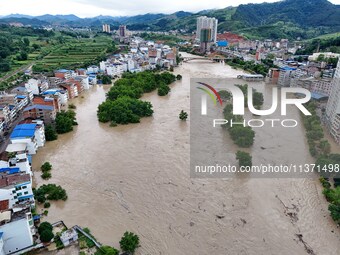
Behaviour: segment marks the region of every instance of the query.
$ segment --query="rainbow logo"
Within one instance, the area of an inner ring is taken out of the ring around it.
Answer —
[[[213,101],[215,106],[217,103],[217,99],[222,107],[222,100],[220,96],[216,90],[211,86],[205,83],[200,82],[196,82],[199,84],[204,86],[208,88],[209,89],[198,87],[196,88],[199,89],[203,91],[210,96],[210,97]]]

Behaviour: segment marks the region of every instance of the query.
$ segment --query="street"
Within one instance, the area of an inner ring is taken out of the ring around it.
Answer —
[[[4,152],[10,141],[10,136],[13,130],[18,123],[22,120],[23,116],[23,112],[22,110],[18,113],[18,117],[12,122],[9,130],[7,130],[6,137],[4,134],[2,137],[3,139],[0,144],[0,153]]]

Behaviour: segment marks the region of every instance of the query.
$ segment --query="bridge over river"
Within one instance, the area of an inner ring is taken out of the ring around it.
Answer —
[[[218,62],[233,59],[230,57],[206,57],[196,56],[198,57],[194,56],[196,57],[185,57],[183,58],[183,62],[187,63],[188,62],[195,60],[207,61]]]
[[[241,58],[245,57],[240,53],[235,51],[227,50],[218,50],[217,52],[222,55],[208,56],[196,56],[194,55],[186,56],[183,58],[183,62],[187,63],[188,62],[195,60],[207,61],[218,62],[229,60],[234,58],[236,57]]]

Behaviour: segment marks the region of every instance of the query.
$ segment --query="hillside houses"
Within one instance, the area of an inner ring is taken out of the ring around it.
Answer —
[[[273,62],[279,68],[271,68],[267,76],[267,82],[269,83],[278,85],[280,87],[292,87],[303,88],[307,89],[315,95],[328,97],[330,95],[332,87],[332,80],[334,73],[334,69],[326,66],[321,63],[315,62],[299,63],[296,61],[286,61],[278,59]]]
[[[28,143],[24,141],[27,137],[27,134],[22,130],[27,130],[30,128],[22,128],[17,126],[18,129],[13,136],[24,138],[21,143],[12,143],[7,146],[6,150],[0,154],[0,254],[10,254],[18,252],[29,247],[32,247],[35,241],[35,237],[36,232],[32,215],[31,210],[35,205],[34,196],[32,186],[32,178],[31,159],[29,153]],[[20,130],[21,134],[20,135],[17,131]],[[34,133],[36,129],[34,126]]]
[[[54,124],[57,113],[64,109],[70,99],[74,98],[90,88],[90,80],[86,69],[77,69],[76,72],[67,70],[57,70],[53,85],[47,77],[35,77],[30,79],[16,88],[12,89],[10,93],[2,92],[0,95],[0,126],[1,130],[10,132],[8,139],[9,144],[0,155],[0,254],[8,254],[19,253],[24,250],[32,248],[36,244],[37,238],[31,209],[35,206],[34,196],[32,186],[32,179],[33,173],[31,165],[32,158],[45,143],[45,125]],[[11,132],[11,126],[15,126]]]
[[[10,92],[0,91],[0,136],[2,136],[8,132],[15,120],[22,117],[25,119],[38,119],[43,120],[46,124],[50,124],[54,122],[57,113],[61,111],[67,104],[69,100],[77,97],[86,90],[89,90],[91,85],[97,84],[97,73],[100,71],[99,66],[92,65],[87,68],[79,68],[75,70],[60,69],[54,71],[54,77],[47,77],[41,74],[31,76],[27,81],[23,81],[19,86],[10,90]],[[130,69],[132,69],[133,63],[128,60]],[[112,75],[118,71],[113,69],[112,69]],[[122,71],[127,71],[125,67]]]
[[[111,57],[105,61],[100,62],[99,66],[99,70],[94,66],[87,68],[88,72],[99,73],[103,73],[112,77],[119,76],[124,72],[139,72],[147,70],[151,70],[158,67],[168,69],[177,65],[177,49],[164,44],[164,42],[160,42],[145,41],[141,38],[137,37],[130,37],[129,40],[129,52],[127,53],[116,54]]]
[[[81,68],[74,70],[61,69],[54,72],[54,77],[34,76],[9,92],[0,93],[0,128],[3,132],[3,138],[8,139],[8,146],[2,146],[6,149],[0,155],[0,255],[16,253],[34,247],[38,242],[31,209],[35,206],[34,196],[32,186],[32,158],[45,144],[45,126],[54,124],[59,111],[65,110],[69,101],[80,96],[92,87],[103,74],[113,77],[121,75],[125,72],[139,72],[156,68],[169,68],[176,65],[176,51],[167,46],[156,43],[146,43],[141,41],[137,48],[136,53],[129,52],[115,55],[99,63],[98,66],[92,65],[87,68]],[[70,236],[63,235],[62,240],[66,243],[70,240]]]

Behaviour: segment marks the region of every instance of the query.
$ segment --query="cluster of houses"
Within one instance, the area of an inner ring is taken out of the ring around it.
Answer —
[[[54,77],[34,76],[20,86],[13,89],[9,93],[2,92],[0,95],[0,130],[4,139],[1,144],[0,163],[0,255],[15,254],[21,254],[26,251],[39,247],[39,243],[33,221],[38,220],[39,216],[32,216],[32,210],[35,206],[35,202],[32,187],[32,178],[33,174],[31,165],[32,157],[45,143],[45,125],[52,124],[55,120],[57,113],[63,109],[69,100],[78,96],[84,91],[89,89],[91,85],[97,83],[97,73],[100,73],[99,67],[91,66],[87,69],[67,70],[55,70]],[[67,245],[69,238],[69,232],[66,231],[63,239]]]
[[[271,68],[268,74],[267,78],[269,83],[278,85],[280,87],[298,87],[307,89],[312,92],[312,96],[316,99],[323,99],[327,100],[331,93],[332,86],[332,82],[336,69],[331,66],[333,65],[327,65],[326,62],[318,62],[310,61],[303,63],[296,61],[285,61],[281,59],[278,59],[273,62],[279,68]]]
[[[0,255],[19,254],[35,249],[43,247],[43,244],[39,241],[34,223],[40,219],[40,215],[32,216],[32,210],[35,206],[35,201],[32,186],[32,178],[33,174],[31,165],[32,161],[32,155],[36,154],[39,149],[45,145],[44,121],[27,119],[21,121],[14,129],[10,136],[10,142],[7,146],[4,152],[0,153]],[[77,240],[77,235],[73,229],[62,234],[61,240],[66,246],[73,240]]]
[[[298,87],[307,89],[312,92],[312,97],[317,100],[326,101],[330,95],[332,90],[332,81],[334,77],[335,71],[334,65],[330,64],[328,60],[340,58],[340,54],[329,52],[319,52],[312,55],[306,55],[296,56],[292,59],[289,55],[294,54],[302,47],[301,42],[297,41],[291,42],[287,39],[275,40],[268,39],[264,40],[247,40],[241,36],[227,32],[221,34],[217,34],[217,41],[215,45],[215,51],[221,54],[229,54],[233,53],[233,55],[242,58],[246,61],[253,61],[256,63],[260,63],[270,55],[274,59],[273,63],[276,67],[269,70],[266,81],[271,84],[277,85],[280,87]],[[258,78],[253,75],[248,75],[249,79]],[[232,47],[233,51],[230,50]]]
[[[38,119],[44,121],[45,124],[49,124],[53,123],[56,117],[56,113],[60,111],[67,103],[69,99],[72,99],[80,95],[84,90],[88,90],[92,84],[97,84],[96,74],[91,71],[88,75],[87,69],[68,70],[62,69],[54,72],[54,77],[47,77],[40,75],[34,76],[20,86],[12,89],[10,92],[0,92],[0,133],[2,136],[8,132],[18,118],[29,119]]]
[[[0,157],[0,255],[6,254],[19,254],[36,247],[39,242],[33,222],[40,217],[32,215],[32,210],[35,206],[35,202],[32,187],[32,157],[45,143],[45,126],[54,123],[57,113],[64,109],[70,99],[76,98],[93,85],[102,82],[97,78],[104,74],[113,78],[127,71],[136,72],[158,68],[156,67],[169,68],[176,65],[176,49],[165,45],[161,42],[146,42],[140,38],[132,37],[130,44],[130,49],[128,53],[115,55],[105,61],[100,62],[98,66],[93,65],[85,69],[68,70],[64,69],[56,70],[53,77],[46,77],[42,75],[34,75],[17,87],[7,92],[0,92],[0,134],[3,139]],[[70,233],[66,231],[63,240],[66,244],[70,239]],[[76,235],[72,235],[73,240]]]
[[[96,84],[96,75],[88,75],[86,69],[79,69],[74,71],[61,69],[54,72],[54,77],[49,78],[42,76],[33,77],[22,85],[11,90],[10,93],[0,93],[0,107],[1,133],[12,130],[7,140],[2,142],[2,146],[8,144],[4,150],[0,155],[0,255],[9,254],[20,254],[30,249],[37,248],[36,243],[39,247],[39,243],[33,221],[38,220],[39,216],[33,217],[31,210],[35,207],[35,202],[32,187],[32,176],[33,176],[31,164],[33,155],[45,144],[45,125],[51,124],[55,121],[56,115],[67,104],[68,100],[77,97],[85,90],[89,89],[91,84]]]
[[[98,69],[92,68],[92,70],[87,70],[90,72],[94,71],[101,72],[112,77],[119,76],[124,72],[128,71],[131,72],[138,72],[155,69],[158,67],[168,69],[177,65],[176,59],[177,53],[177,49],[164,44],[164,42],[160,41],[155,42],[151,41],[146,41],[141,38],[137,37],[131,37],[129,43],[129,51],[126,53],[118,54],[114,55],[110,58],[105,61],[100,62],[100,65]]]
[[[326,61],[313,62],[314,59],[318,60],[319,58],[314,56],[315,54],[307,59],[312,60],[305,63],[300,63],[296,61],[289,61],[277,60],[273,63],[279,67],[270,69],[267,79],[269,83],[276,84],[281,87],[290,87],[303,88],[309,90],[312,98],[317,104],[321,111],[317,112],[319,116],[331,135],[338,144],[340,144],[340,103],[339,99],[340,87],[340,60],[339,60],[335,69],[332,65],[328,65]],[[326,54],[326,58],[338,58],[340,54],[332,54]]]
[[[40,217],[33,216],[31,211],[35,206],[35,202],[32,187],[32,176],[33,176],[31,164],[32,160],[32,155],[36,154],[39,148],[43,147],[45,143],[44,124],[42,120],[31,120],[27,119],[20,122],[14,129],[10,136],[10,142],[7,146],[4,152],[0,153],[0,255],[15,254],[20,254],[28,248],[33,247],[38,240],[36,236],[36,230],[33,222]]]

